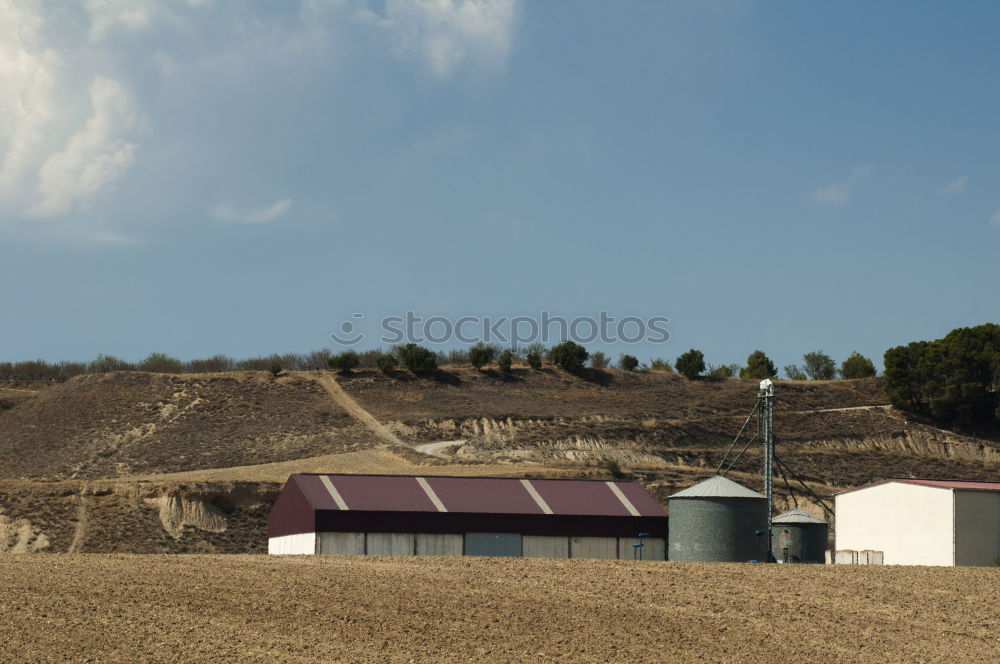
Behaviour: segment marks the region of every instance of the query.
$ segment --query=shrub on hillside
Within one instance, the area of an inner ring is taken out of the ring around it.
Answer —
[[[329,367],[343,374],[347,374],[360,365],[360,359],[357,353],[352,350],[347,350],[335,355],[330,356],[327,361]]]
[[[184,369],[183,363],[179,360],[162,353],[153,352],[139,363],[138,367],[140,371],[159,373],[181,373]]]
[[[375,360],[375,366],[381,371],[386,374],[390,373],[395,369],[396,363],[396,359],[392,354],[379,352]]]
[[[616,459],[610,458],[605,458],[602,463],[603,468],[615,479],[624,479],[628,477],[628,474],[622,469],[620,464]]]
[[[596,351],[590,355],[590,364],[591,368],[601,370],[606,369],[610,363],[609,359],[602,351]]]
[[[808,376],[795,364],[784,366],[784,372],[789,380],[798,381],[802,381],[807,380]]]
[[[279,376],[283,369],[279,362],[275,361],[269,366],[269,370],[273,377],[276,378]]]
[[[546,350],[543,344],[535,342],[529,345],[525,348],[525,358],[529,366],[534,369],[541,369],[543,357],[546,353]]]
[[[501,371],[505,373],[511,372],[514,355],[512,351],[507,349],[500,353],[497,359],[498,365]]]
[[[747,366],[740,369],[739,376],[742,379],[761,379],[772,378],[776,376],[777,372],[772,361],[761,350],[756,350],[748,356]]]
[[[843,378],[853,379],[860,378],[872,377],[876,375],[876,370],[872,360],[855,351],[841,364],[840,372]]]
[[[468,352],[468,359],[472,366],[479,370],[484,366],[492,362],[495,355],[495,349],[491,346],[486,345],[482,343],[478,343],[470,348]]]
[[[650,361],[650,371],[673,373],[674,371],[674,367],[669,360],[662,358],[655,358]]]
[[[709,364],[707,370],[707,376],[717,379],[722,379],[735,377],[738,374],[739,366],[734,364],[727,365],[727,364],[716,366]]]
[[[624,370],[629,372],[634,371],[638,367],[639,363],[638,359],[635,356],[627,354],[621,354],[619,361],[619,367]]]
[[[691,349],[676,358],[675,365],[677,371],[689,379],[693,379],[699,376],[705,369],[705,365],[703,353],[699,350],[695,349]]]
[[[549,359],[555,364],[570,372],[576,372],[583,368],[584,364],[587,360],[589,354],[584,347],[572,341],[565,341],[549,349]]]
[[[196,373],[211,373],[231,371],[235,369],[235,362],[230,358],[222,354],[218,354],[210,358],[204,359],[196,359],[189,362],[188,366],[191,372]]]
[[[804,365],[803,370],[812,380],[829,380],[835,378],[837,372],[835,363],[832,357],[831,357],[820,350],[807,353],[803,356]]]
[[[90,362],[88,369],[90,373],[107,373],[117,371],[126,371],[135,370],[131,364],[120,359],[114,356],[101,354],[97,356],[94,360]]]
[[[301,370],[311,370],[309,371],[321,370],[328,365],[328,361],[332,354],[330,349],[325,348],[320,350],[312,351],[302,357],[302,363]],[[359,360],[364,366],[362,356],[359,355]]]
[[[448,351],[443,351],[438,353],[438,365],[465,365],[470,363],[469,352],[465,349],[453,349]]]
[[[400,363],[415,374],[425,374],[433,372],[437,369],[437,358],[436,354],[428,349],[413,343],[410,343],[405,345],[397,347],[396,352],[397,357]]]

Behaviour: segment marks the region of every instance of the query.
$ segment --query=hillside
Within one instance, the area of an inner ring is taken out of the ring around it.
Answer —
[[[365,371],[342,377],[326,372],[294,372],[276,379],[265,373],[171,375],[128,372],[81,376],[57,386],[5,386],[0,397],[0,550],[189,552],[194,551],[247,552],[264,550],[263,525],[271,500],[291,472],[367,472],[417,474],[606,476],[608,459],[640,479],[664,505],[666,495],[712,474],[756,401],[756,381],[689,381],[676,375],[593,371],[582,378],[553,368],[536,371],[518,368],[513,375],[455,367],[429,378]],[[880,380],[777,383],[775,425],[778,453],[813,490],[821,494],[891,476],[936,476],[973,479],[996,478],[1000,471],[1000,446],[994,441],[975,440],[912,421],[885,405]],[[731,471],[734,479],[758,489],[760,451],[754,445]],[[800,501],[779,476],[776,488],[780,508]]]

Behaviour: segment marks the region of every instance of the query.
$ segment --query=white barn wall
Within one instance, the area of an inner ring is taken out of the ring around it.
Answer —
[[[570,541],[570,557],[575,558],[608,559],[616,559],[618,556],[618,542],[616,537],[572,537]]]
[[[318,553],[323,554],[350,555],[364,555],[365,551],[365,537],[364,533],[349,532],[323,532],[319,534],[318,543]]]
[[[268,553],[279,555],[308,555],[317,553],[317,538],[315,533],[310,532],[269,538],[268,543]]]
[[[523,557],[532,558],[569,558],[569,538],[565,536],[545,536],[525,535],[522,540]]]
[[[666,556],[666,542],[665,538],[648,537],[643,538],[642,557],[643,560],[665,560]],[[632,560],[635,556],[634,544],[639,543],[639,538],[619,538],[618,543],[619,557],[622,559]]]
[[[884,551],[884,563],[888,565],[899,564],[949,566],[955,564],[954,515],[953,491],[949,489],[894,482],[890,482],[836,496],[836,550],[862,550],[869,549]]]
[[[415,536],[415,549],[416,555],[433,556],[463,556],[464,538],[462,534],[427,534],[417,533]]]
[[[415,549],[415,537],[413,533],[368,533],[367,537],[366,550],[369,555],[381,555],[404,556],[414,555]]]
[[[955,565],[996,566],[1000,557],[1000,493],[984,491],[969,491],[955,490]]]

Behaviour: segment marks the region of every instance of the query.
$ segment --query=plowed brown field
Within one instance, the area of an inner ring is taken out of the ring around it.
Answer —
[[[5,662],[740,662],[760,661],[837,662],[995,662],[1000,651],[1000,570],[699,564],[603,561],[454,558],[358,558],[334,557],[62,555],[0,557],[0,658]]]

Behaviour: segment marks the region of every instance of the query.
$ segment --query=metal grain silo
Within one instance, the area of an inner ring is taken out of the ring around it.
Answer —
[[[721,476],[715,476],[669,497],[669,559],[676,561],[715,561],[744,562],[763,559],[766,554],[766,534],[768,519],[768,502],[764,496]]]
[[[825,562],[825,551],[828,546],[828,527],[825,521],[800,509],[794,509],[773,518],[771,536],[773,557],[777,562],[798,563],[814,563],[821,564]]]

